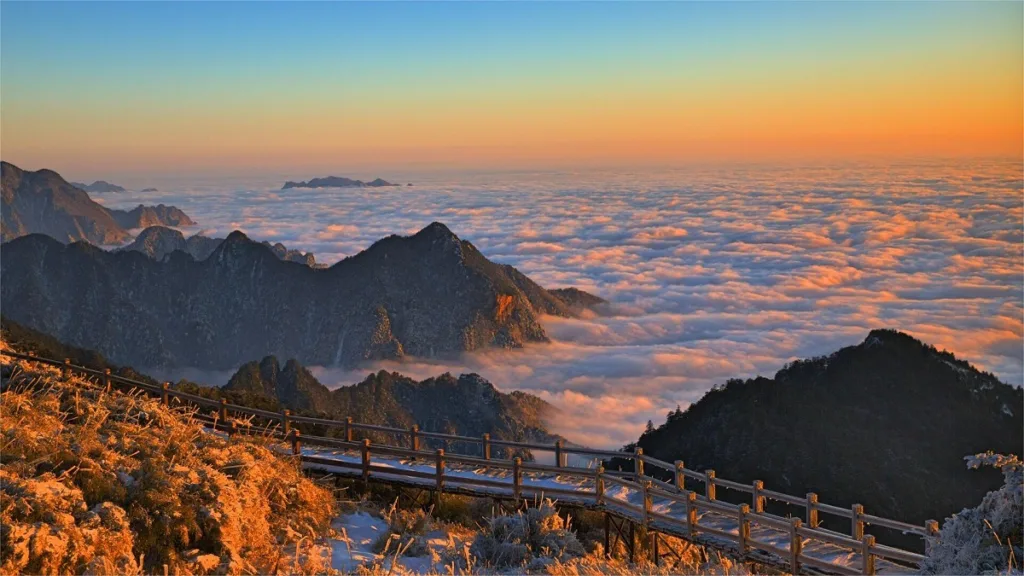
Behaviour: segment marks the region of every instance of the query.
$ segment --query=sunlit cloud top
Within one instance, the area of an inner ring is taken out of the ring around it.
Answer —
[[[0,24],[3,159],[32,168],[47,167],[100,177],[131,170],[146,171],[445,166],[460,168],[674,163],[713,158],[748,160],[857,155],[1019,156],[1024,138],[1022,6],[1021,2],[809,3],[18,3],[4,2]]]

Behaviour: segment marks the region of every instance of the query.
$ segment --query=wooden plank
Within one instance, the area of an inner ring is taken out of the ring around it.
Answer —
[[[893,560],[900,562],[904,562],[916,565],[920,565],[926,557],[923,555],[883,545],[875,545],[871,547],[871,552],[877,556]]]
[[[762,495],[770,499],[787,503],[799,506],[806,506],[806,498],[794,496],[779,492],[767,489],[761,491]]]
[[[750,485],[740,483],[715,477],[714,484],[717,486],[722,486],[731,489],[748,493],[753,493],[753,487]]]
[[[386,474],[419,478],[435,479],[437,473],[395,468],[379,464],[375,464],[371,463],[368,467],[369,472],[387,473]]]
[[[824,512],[829,514],[846,518],[853,518],[852,509],[842,508],[822,503],[817,503],[816,507],[819,511]]]
[[[852,568],[832,563],[803,554],[800,558],[800,564],[820,569],[832,574],[855,575],[861,575],[860,568]]]
[[[927,534],[924,526],[920,526],[868,514],[863,514],[862,519],[869,524],[898,530],[923,536]]]
[[[818,528],[814,529],[806,527],[801,527],[798,534],[804,537],[815,540],[837,545],[846,548],[854,550],[858,549],[862,544],[862,542],[836,533]]]

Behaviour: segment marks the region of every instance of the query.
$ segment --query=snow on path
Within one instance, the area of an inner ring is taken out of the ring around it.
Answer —
[[[549,496],[554,500],[589,505],[594,504],[594,483],[591,470],[581,469],[579,475],[522,471],[522,498],[545,498],[545,492],[552,489],[578,492],[580,497],[560,493]],[[512,496],[512,479],[510,470],[467,466],[446,462],[444,482],[447,490],[456,489],[482,496],[493,495]],[[396,469],[394,473],[371,470],[370,478],[430,488],[436,484],[434,478],[420,478],[403,475],[403,470],[436,474],[436,466],[428,454],[424,459],[373,456],[372,466]],[[303,461],[303,468],[342,475],[360,477],[362,460],[359,452],[307,447],[302,448],[302,455],[320,457],[359,466],[345,467]],[[803,555],[844,568],[860,569],[862,563],[861,554],[846,548],[815,540],[804,539]],[[605,486],[606,508],[616,513],[640,521],[640,513],[615,503],[623,503],[642,508],[643,497],[641,492],[606,479]],[[751,538],[781,549],[789,549],[789,532],[757,523],[755,516],[751,521]],[[698,524],[732,534],[738,534],[738,524],[735,519],[720,513],[706,511],[699,513]],[[652,512],[663,514],[677,519],[685,524],[686,515],[685,504],[652,494]],[[902,574],[915,573],[916,569],[875,557],[876,571],[880,574]],[[684,529],[678,525],[651,518],[650,523],[666,533],[685,537]],[[481,486],[458,481],[461,479],[477,478],[508,483],[508,487]],[[715,542],[718,547],[732,550],[736,544],[704,533],[702,540]]]

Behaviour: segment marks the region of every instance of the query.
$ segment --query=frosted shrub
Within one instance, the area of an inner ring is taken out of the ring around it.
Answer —
[[[474,540],[470,553],[485,565],[499,569],[503,568],[529,566],[534,567],[553,561],[566,561],[573,558],[582,557],[585,553],[584,548],[573,533],[566,529],[565,522],[558,514],[551,500],[544,500],[539,506],[511,515],[495,516],[489,519],[486,526]]]
[[[1024,474],[1021,461],[1015,456],[1005,456],[990,452],[966,457],[968,468],[975,469],[985,464],[1002,470],[1005,484],[997,490],[988,493],[977,507],[965,509],[946,520],[937,538],[930,541],[926,560],[922,566],[922,572],[928,574],[1021,574],[1020,561],[1022,554],[1022,524],[1024,520]]]
[[[18,363],[0,402],[0,445],[3,451],[0,490],[0,575],[77,573],[122,574],[162,572],[165,563],[171,573],[221,573],[322,572],[321,567],[305,560],[317,556],[297,550],[326,532],[334,509],[332,494],[304,478],[295,462],[280,456],[258,439],[228,438],[206,432],[182,410],[164,407],[156,400],[138,394],[108,393],[76,377],[65,383],[57,371],[30,363]]]
[[[388,530],[378,538],[373,547],[373,551],[381,554],[398,551],[403,555],[412,556],[421,556],[428,553],[428,548],[425,537],[427,533],[433,526],[432,519],[423,509],[397,509],[397,500],[384,514],[384,518],[388,523]]]

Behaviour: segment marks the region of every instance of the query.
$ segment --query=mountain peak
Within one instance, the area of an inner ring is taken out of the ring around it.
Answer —
[[[239,230],[234,230],[226,237],[224,243],[241,243],[245,244],[253,242],[245,233]]]
[[[425,227],[415,234],[413,237],[438,238],[449,238],[459,240],[458,236],[453,233],[445,224],[435,221]]]

